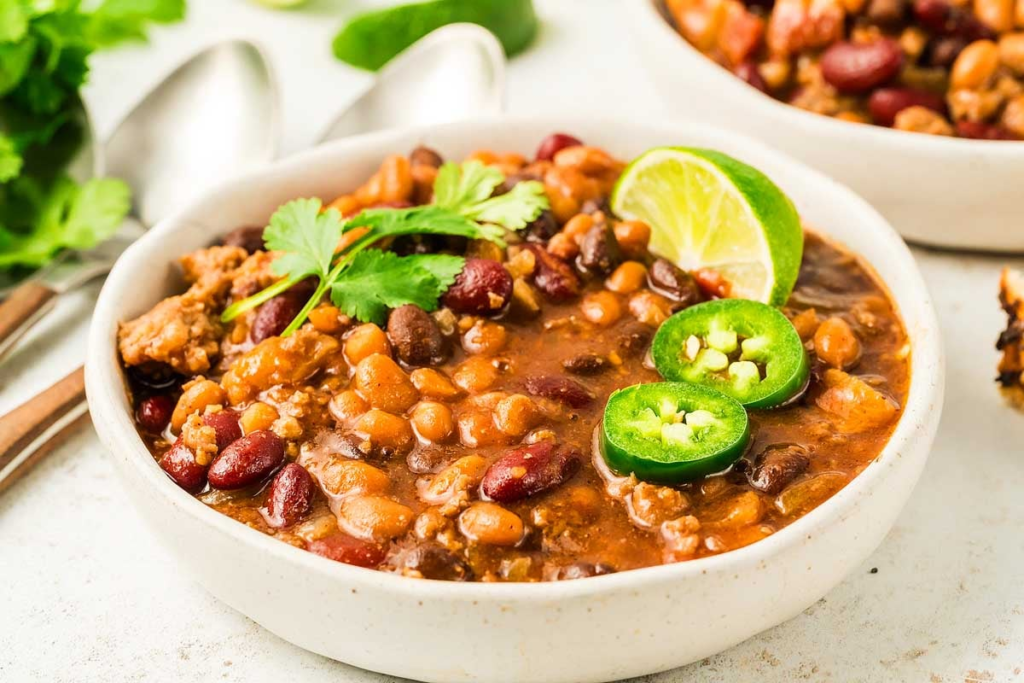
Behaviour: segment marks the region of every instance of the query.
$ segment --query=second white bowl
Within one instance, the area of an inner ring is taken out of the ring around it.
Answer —
[[[805,111],[763,95],[699,52],[678,34],[659,11],[660,0],[641,0],[625,5],[633,31],[634,42],[661,96],[676,115],[741,131],[798,158],[852,188],[875,206],[906,239],[927,245],[982,250],[1024,251],[1020,184],[1024,174],[1024,142],[966,140],[899,131],[877,126],[852,123]]]

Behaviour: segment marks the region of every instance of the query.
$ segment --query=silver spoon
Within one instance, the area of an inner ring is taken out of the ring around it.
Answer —
[[[475,116],[500,113],[504,96],[504,55],[500,44],[492,34],[475,25],[451,25],[431,33],[394,59],[380,74],[373,86],[354,101],[321,135],[318,142],[325,142],[343,135],[377,130],[385,127],[460,121]],[[0,494],[44,457],[62,438],[71,433],[86,419],[82,372],[81,368],[0,419]],[[449,98],[445,102],[430,104],[434,97]]]
[[[254,44],[232,40],[206,49],[185,62],[135,107],[113,133],[104,149],[97,146],[91,128],[72,173],[80,182],[103,173],[126,180],[134,192],[131,216],[112,239],[87,252],[63,252],[54,262],[11,290],[0,308],[0,363],[20,338],[52,309],[58,296],[108,272],[118,257],[145,229],[223,180],[272,160],[276,152],[279,124],[276,90],[265,59]]]
[[[19,323],[7,326],[7,340],[21,335],[52,306],[57,295],[109,271],[115,260],[144,228],[193,199],[197,193],[228,177],[272,160],[276,152],[279,119],[276,90],[267,65],[259,50],[249,42],[233,41],[210,47],[184,63],[137,106],[114,132],[105,151],[94,144],[87,144],[82,152],[95,160],[78,178],[82,180],[103,172],[103,158],[110,172],[129,181],[136,199],[132,214],[116,237],[89,252],[62,254],[58,262],[17,287],[0,307],[0,321]],[[52,448],[54,440],[71,433],[86,416],[83,369],[79,368],[0,419],[0,492],[9,486]]]

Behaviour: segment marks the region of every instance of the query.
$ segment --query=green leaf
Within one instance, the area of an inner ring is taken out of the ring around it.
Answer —
[[[434,203],[439,206],[458,211],[486,200],[504,180],[503,174],[497,168],[486,166],[478,160],[470,160],[460,166],[452,162],[445,163],[439,170],[434,185]]]
[[[268,249],[287,252],[273,261],[272,270],[276,275],[300,278],[309,275],[326,277],[331,268],[331,263],[343,231],[342,218],[335,208],[321,213],[322,202],[318,199],[296,199],[282,206],[274,213],[264,234],[264,239]]]
[[[416,255],[403,257],[377,249],[369,249],[357,254],[349,265],[331,286],[331,300],[343,312],[362,321],[383,324],[388,309],[414,303],[428,312],[436,309],[438,300],[452,283],[464,265],[464,259],[456,256],[438,255]]]
[[[0,98],[16,88],[20,83],[31,66],[37,45],[37,40],[31,36],[27,36],[20,43],[0,44]]]
[[[502,238],[503,232],[500,228],[490,225],[482,225],[454,211],[435,205],[429,205],[402,209],[371,209],[363,211],[350,221],[351,227],[362,226],[370,227],[376,237],[395,236],[413,234],[431,234],[460,236],[472,239],[486,239],[504,245]]]
[[[26,3],[22,0],[0,0],[0,43],[11,43],[21,40],[25,35],[28,29],[29,9]]]
[[[21,265],[35,267],[43,265],[63,248],[88,249],[111,236],[116,231],[129,208],[129,189],[122,181],[111,179],[94,179],[79,187],[68,176],[61,176],[52,186],[43,200],[34,229],[27,234],[15,233],[0,226],[0,268]]]
[[[20,172],[22,166],[23,160],[21,156],[16,149],[13,140],[0,132],[0,183],[4,183],[16,177]]]
[[[464,215],[481,222],[498,224],[510,230],[521,230],[538,217],[549,205],[543,184],[537,181],[523,181],[516,184],[508,193],[487,199],[473,206],[463,210]]]
[[[150,22],[167,24],[182,20],[186,12],[185,0],[105,0],[91,15],[91,20],[88,30],[89,39],[99,46],[108,46],[127,41],[145,41],[147,37],[147,29]]]

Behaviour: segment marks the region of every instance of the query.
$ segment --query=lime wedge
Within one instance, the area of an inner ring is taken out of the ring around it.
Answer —
[[[731,297],[750,299],[777,306],[785,303],[796,281],[802,256],[803,232],[797,212],[788,197],[761,172],[731,157],[715,151],[695,148],[665,147],[650,150],[633,161],[625,170],[613,190],[610,207],[620,218],[644,220],[652,227],[650,250],[687,270],[710,269],[720,274],[729,284]]]
[[[538,32],[538,22],[531,0],[433,0],[426,2],[402,5],[358,15],[348,22],[334,39],[333,48],[335,57],[351,65],[368,70],[377,70],[399,53],[432,31],[448,24],[463,22],[479,24],[494,33],[502,44],[507,56],[511,57],[525,50],[532,42]]]
[[[288,9],[297,7],[305,3],[308,0],[256,0],[256,2],[265,6],[275,9]]]

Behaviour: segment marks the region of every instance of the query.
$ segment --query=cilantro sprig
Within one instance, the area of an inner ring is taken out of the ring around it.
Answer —
[[[226,323],[312,276],[318,281],[315,291],[281,336],[288,336],[304,323],[310,311],[326,296],[346,314],[361,321],[383,323],[388,309],[411,303],[431,312],[465,266],[464,257],[441,254],[399,255],[372,246],[386,239],[412,234],[457,236],[491,241],[504,247],[505,232],[520,230],[538,217],[549,205],[542,184],[536,181],[519,182],[510,192],[494,197],[493,192],[505,180],[502,173],[475,160],[460,165],[448,163],[440,167],[434,186],[434,204],[400,209],[383,208],[368,209],[346,220],[334,209],[323,210],[320,199],[295,199],[275,211],[263,235],[267,249],[282,252],[271,265],[271,271],[282,279],[260,292],[228,307],[221,316]],[[358,228],[365,232],[339,252],[337,248],[344,235]]]

